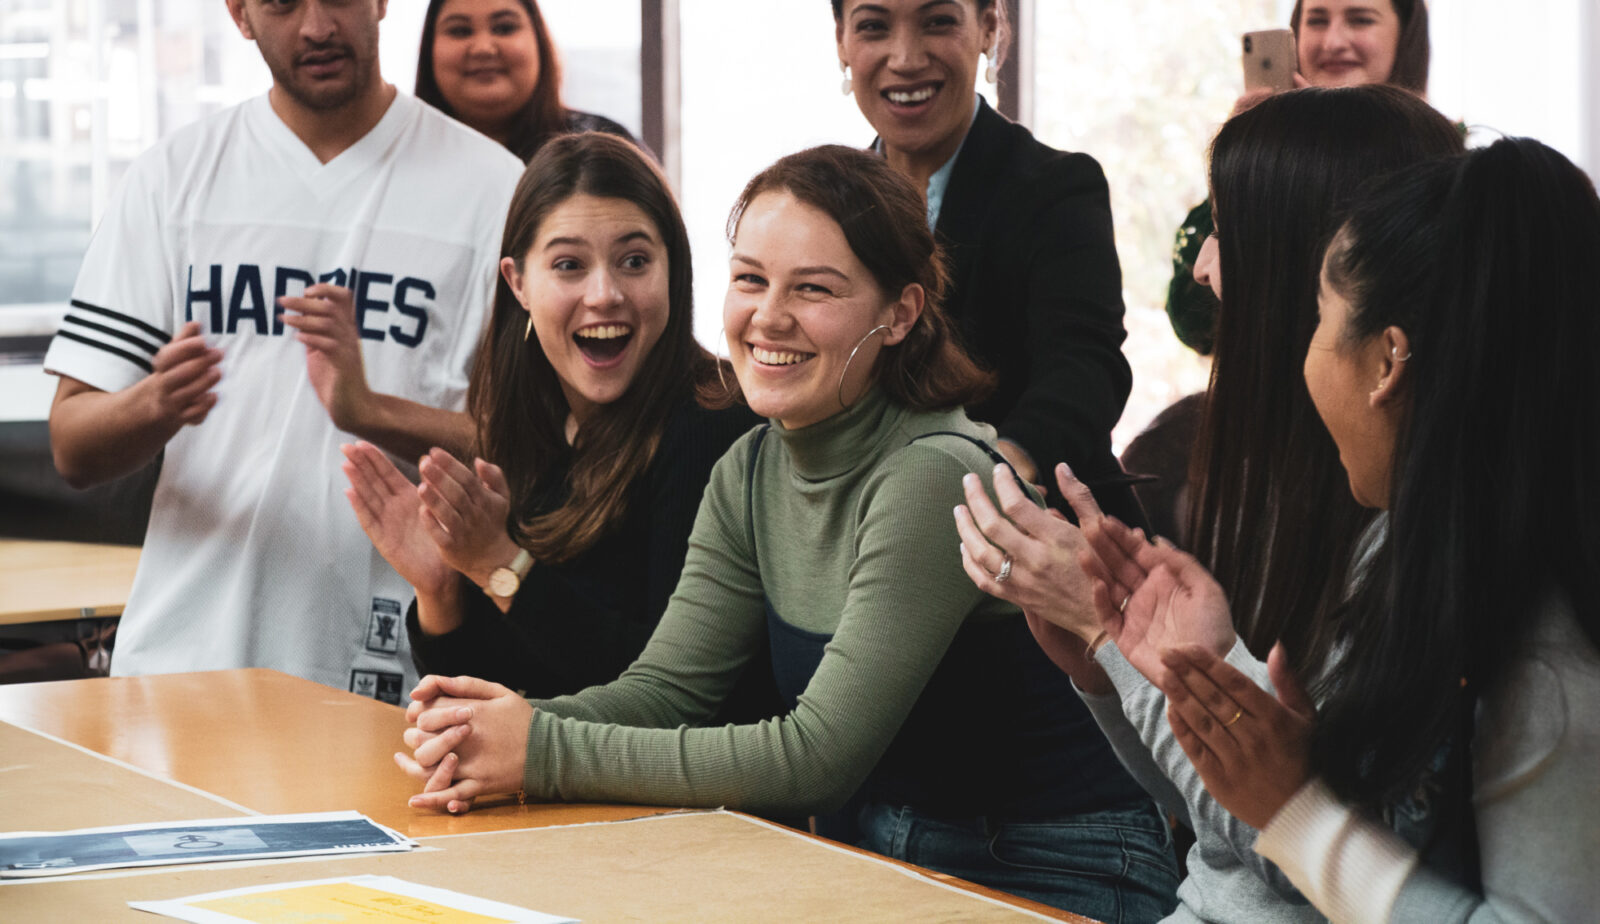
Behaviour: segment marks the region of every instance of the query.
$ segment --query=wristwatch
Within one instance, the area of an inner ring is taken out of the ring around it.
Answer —
[[[534,562],[531,553],[525,549],[519,549],[518,553],[509,564],[495,569],[491,574],[487,585],[484,589],[486,594],[497,597],[509,598],[515,595]]]

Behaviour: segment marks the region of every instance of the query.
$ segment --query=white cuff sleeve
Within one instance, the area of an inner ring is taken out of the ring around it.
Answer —
[[[1337,799],[1321,780],[1313,779],[1300,789],[1262,829],[1254,850],[1278,866],[1307,898],[1335,924],[1387,921],[1400,887],[1417,863],[1417,854],[1394,833]]]

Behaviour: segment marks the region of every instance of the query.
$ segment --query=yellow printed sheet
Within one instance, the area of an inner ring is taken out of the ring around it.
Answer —
[[[355,877],[253,887],[157,902],[128,902],[132,907],[199,924],[302,924],[308,920],[326,924],[374,924],[378,922],[428,922],[432,924],[575,924],[575,919],[564,918],[386,876],[359,876]]]

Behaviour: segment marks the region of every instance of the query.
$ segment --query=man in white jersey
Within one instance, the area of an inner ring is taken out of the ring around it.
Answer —
[[[270,667],[396,703],[415,680],[401,619],[410,590],[374,551],[345,502],[338,445],[360,436],[410,461],[435,444],[461,451],[473,436],[463,405],[468,367],[493,291],[501,226],[521,165],[505,149],[386,84],[379,71],[377,36],[385,0],[226,0],[241,34],[256,42],[274,78],[270,92],[173,133],[135,161],[89,245],[67,315],[44,362],[60,378],[49,426],[57,468],[78,487],[133,471],[166,449],[147,537],[111,665],[117,675],[255,666]]]

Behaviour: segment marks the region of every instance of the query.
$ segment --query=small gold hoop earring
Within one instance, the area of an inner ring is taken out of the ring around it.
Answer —
[[[529,341],[533,327],[532,318],[531,314],[529,314],[526,324],[524,334],[524,339],[525,343]]]
[[[850,366],[860,348],[874,335],[880,332],[891,332],[889,325],[881,324],[865,334],[852,350],[841,372],[838,388],[838,398],[842,408],[848,409],[850,405],[845,402],[843,394],[843,386]]]

